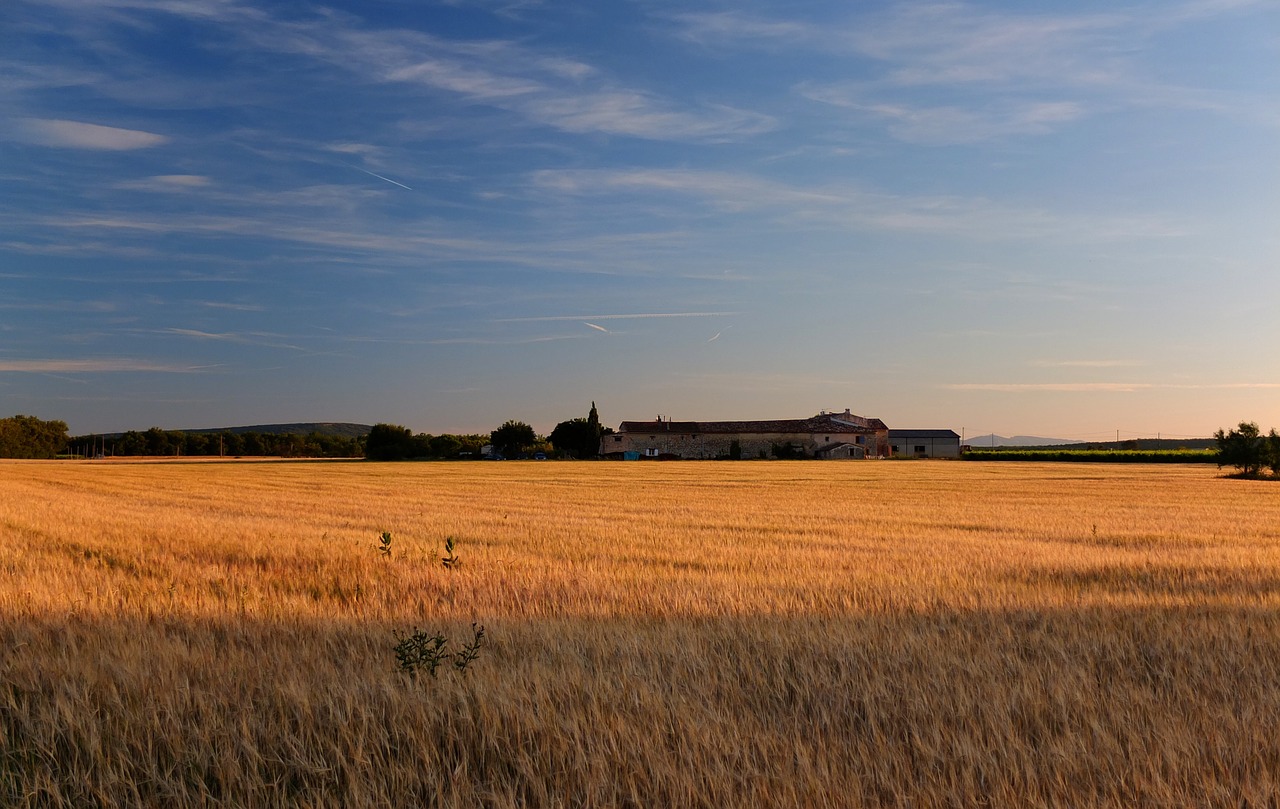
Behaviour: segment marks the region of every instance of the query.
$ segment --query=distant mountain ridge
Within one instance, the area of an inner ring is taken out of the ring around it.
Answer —
[[[188,434],[240,434],[255,433],[265,435],[307,435],[316,434],[349,438],[355,438],[369,434],[372,425],[336,422],[319,422],[317,423],[291,423],[212,428],[193,428],[170,430],[164,431]],[[107,438],[120,438],[124,433],[100,434]]]
[[[1076,440],[1021,435],[1009,437],[992,434],[978,436],[967,437],[964,442],[975,449],[987,447],[1014,447],[1047,446],[1082,443]]]
[[[966,439],[966,445],[975,450],[994,448],[1042,449],[1047,448],[1113,450],[1142,450],[1213,449],[1218,445],[1214,438],[1154,438],[1126,439],[1119,441],[1085,441],[1026,436],[1018,436],[1008,437],[989,434]]]
[[[319,422],[317,423],[289,423],[217,428],[185,429],[176,432],[199,434],[212,434],[221,433],[236,434],[255,433],[271,435],[306,435],[315,434],[339,436],[353,438],[369,434],[372,425],[335,422]]]

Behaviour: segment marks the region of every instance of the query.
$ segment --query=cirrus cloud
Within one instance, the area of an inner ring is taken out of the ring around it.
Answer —
[[[123,151],[154,147],[167,143],[170,139],[166,136],[149,132],[61,119],[28,118],[21,122],[20,132],[23,140],[45,146],[81,149],[113,151]]]

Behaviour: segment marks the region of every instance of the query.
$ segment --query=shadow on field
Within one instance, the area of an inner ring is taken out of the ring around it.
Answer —
[[[1174,608],[900,612],[875,615],[727,616],[663,620],[612,619],[500,620],[488,624],[490,643],[467,670],[409,677],[396,669],[392,625],[355,622],[158,617],[148,620],[6,615],[0,625],[0,804],[8,806],[793,806],[1264,805],[1280,793],[1280,622],[1273,608]],[[1101,568],[1062,578],[1062,585],[1112,587],[1114,572]],[[1152,587],[1202,587],[1201,581],[1152,573]],[[1269,598],[1277,585],[1266,580],[1246,592]],[[434,627],[460,638],[468,624]]]

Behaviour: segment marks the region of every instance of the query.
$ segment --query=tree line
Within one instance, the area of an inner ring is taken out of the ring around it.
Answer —
[[[352,437],[324,433],[204,432],[165,430],[157,427],[107,436],[94,434],[69,436],[66,423],[22,415],[0,419],[0,458],[49,459],[61,456],[80,457],[240,457],[271,456],[277,457],[366,458],[373,460],[514,458],[535,457],[596,458],[602,436],[613,431],[601,426],[594,401],[587,415],[560,422],[548,436],[538,436],[529,424],[513,419],[487,434],[415,434],[404,426],[382,423],[373,426],[367,435]]]
[[[613,431],[601,426],[596,406],[593,401],[588,415],[561,422],[547,436],[539,436],[529,424],[518,420],[509,420],[488,434],[444,435],[415,434],[401,425],[382,423],[373,426],[365,441],[365,457],[370,460],[389,461],[405,460],[494,459],[514,459],[534,457],[593,458],[598,455],[601,437]]]
[[[65,454],[81,457],[116,456],[162,457],[167,456],[236,457],[251,456],[338,458],[361,458],[365,451],[360,438],[313,432],[305,435],[293,433],[228,432],[216,433],[169,431],[154,427],[144,431],[130,431],[114,436],[85,435],[72,437],[65,442]]]

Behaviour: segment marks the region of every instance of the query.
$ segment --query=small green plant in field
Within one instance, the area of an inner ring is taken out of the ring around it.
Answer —
[[[444,567],[452,569],[460,564],[460,559],[455,552],[455,545],[453,537],[450,536],[445,539],[445,555],[441,557],[441,562]]]
[[[413,633],[407,636],[401,636],[398,632],[394,633],[398,641],[394,650],[400,670],[415,678],[419,669],[425,669],[434,679],[438,668],[449,655],[445,648],[448,639],[441,633],[429,634],[415,627]]]
[[[403,636],[396,632],[397,643],[394,650],[400,670],[415,679],[419,670],[425,670],[435,679],[439,667],[451,659],[454,669],[461,672],[477,659],[481,648],[485,643],[485,631],[483,625],[472,623],[473,638],[456,653],[451,653],[447,648],[449,641],[443,633],[438,632],[431,634],[415,628],[412,634]]]
[[[473,639],[463,646],[462,650],[454,655],[454,665],[457,670],[464,671],[471,662],[478,658],[479,652],[485,641],[485,633],[484,626],[472,623]]]
[[[378,549],[384,558],[389,559],[391,558],[392,550],[392,536],[391,532],[385,531],[381,533],[380,544]]]

